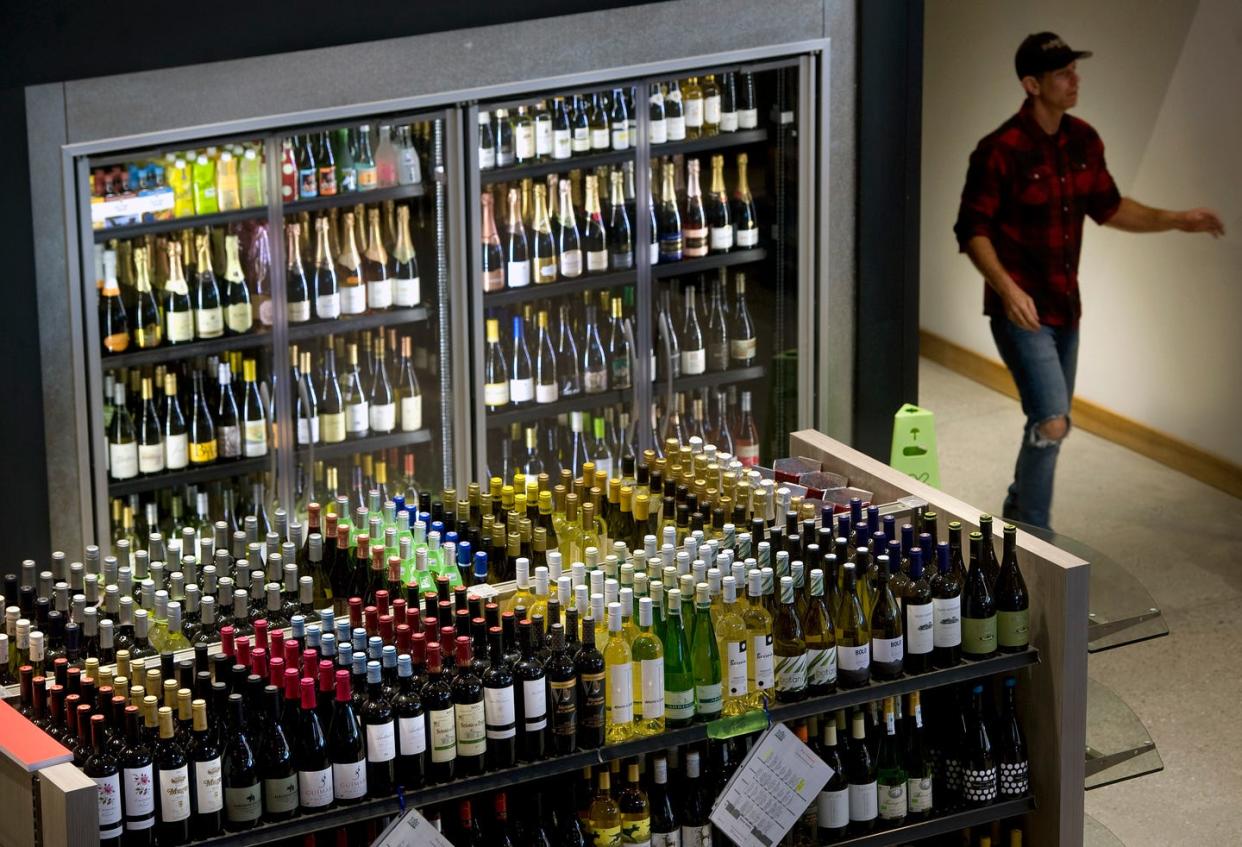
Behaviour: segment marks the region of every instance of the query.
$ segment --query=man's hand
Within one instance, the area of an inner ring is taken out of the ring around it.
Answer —
[[[1009,289],[1002,296],[1007,317],[1016,325],[1023,329],[1030,331],[1038,331],[1041,326],[1037,310],[1034,301],[1028,294],[1015,284],[1011,282]]]
[[[1215,237],[1220,237],[1224,235],[1224,224],[1215,212],[1206,208],[1197,208],[1176,213],[1175,225],[1178,230],[1191,233],[1206,232],[1210,233]]]

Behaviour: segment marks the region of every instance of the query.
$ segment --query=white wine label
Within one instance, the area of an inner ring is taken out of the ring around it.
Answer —
[[[536,680],[526,680],[522,682],[524,710],[524,727],[526,732],[541,731],[547,727],[546,683],[543,678]]]
[[[681,368],[683,376],[702,374],[706,371],[706,353],[705,349],[699,349],[697,350],[685,350],[681,351]]]
[[[514,138],[516,159],[523,162],[531,160],[535,157],[534,127],[527,124],[515,126]]]
[[[226,308],[225,318],[228,329],[235,334],[243,334],[251,330],[253,323],[253,317],[252,308],[250,302],[232,304]]]
[[[520,288],[528,286],[531,281],[531,268],[529,259],[524,261],[510,261],[506,263],[506,274],[507,284],[509,288]]]
[[[426,735],[425,716],[421,714],[413,717],[401,717],[397,719],[398,742],[400,755],[405,756],[413,756],[423,753],[426,748]]]
[[[480,169],[490,169],[496,166],[495,146],[487,147],[480,146],[478,150],[479,164]]]
[[[651,847],[681,847],[680,829],[665,833],[651,832]]]
[[[365,724],[366,734],[366,756],[368,761],[375,762],[385,762],[394,760],[396,756],[395,726],[393,721],[380,724]]]
[[[835,648],[828,649],[807,649],[807,677],[809,686],[824,686],[834,684],[837,678],[837,657]]]
[[[771,635],[752,636],[751,645],[754,652],[755,686],[757,690],[762,691],[772,688],[774,681],[774,658],[773,641]]]
[[[457,756],[475,756],[484,755],[486,748],[486,727],[484,702],[469,704],[457,704],[455,708]]]
[[[401,430],[405,432],[412,432],[422,428],[422,398],[420,394],[412,397],[402,397],[400,404]]]
[[[516,737],[516,719],[513,686],[497,688],[484,687],[484,698],[487,738],[500,740]]]
[[[311,418],[299,417],[297,423],[297,444],[317,444],[319,441],[319,417]]]
[[[872,658],[874,662],[895,663],[901,662],[904,657],[904,639],[901,635],[894,638],[875,638],[871,639]]]
[[[408,308],[417,305],[420,299],[420,280],[417,276],[412,278],[398,278],[394,280],[394,303],[397,307]]]
[[[384,404],[374,404],[369,407],[369,415],[370,427],[374,432],[381,433],[392,432],[396,427],[396,403],[391,402]]]
[[[818,829],[828,829],[839,830],[847,827],[850,819],[849,808],[849,788],[833,791],[821,791],[818,796],[816,804],[818,825]]]
[[[758,242],[758,228],[737,227],[735,236],[736,246],[740,248],[752,248],[757,246]]]
[[[747,641],[726,641],[727,679],[729,697],[745,696],[748,692],[747,675]]]
[[[346,436],[345,425],[345,416],[343,412],[321,413],[319,417],[321,431],[324,443],[339,443],[345,440]]]
[[[340,315],[340,298],[339,293],[335,292],[329,294],[322,294],[315,297],[315,306],[316,316],[320,319],[337,319]]]
[[[571,146],[572,152],[578,153],[590,151],[590,138],[589,129],[584,127],[574,127],[572,131]]]
[[[509,401],[509,382],[498,382],[496,383],[486,383],[484,387],[484,401],[486,406],[493,407],[497,407],[507,405]]]
[[[162,441],[153,445],[139,445],[138,452],[138,464],[139,472],[146,474],[156,473],[165,470],[165,448]]]
[[[757,350],[757,338],[750,338],[748,339],[734,339],[730,341],[730,355],[732,359],[739,360],[747,360],[752,359],[756,356]]]
[[[683,114],[676,116],[669,116],[666,118],[667,126],[667,140],[672,142],[686,139],[686,122]]]
[[[721,112],[720,123],[720,132],[735,132],[738,128],[738,113],[735,111]]]
[[[607,390],[607,370],[603,370],[595,371],[587,370],[583,372],[583,383],[585,393],[600,393]]]
[[[634,718],[633,697],[632,663],[614,664],[607,668],[608,684],[606,706],[609,724],[629,724]]]
[[[267,426],[264,420],[257,421],[248,421],[244,422],[243,440],[244,456],[249,457],[260,457],[267,454]]]
[[[607,249],[592,251],[586,251],[586,262],[588,272],[603,271],[608,269],[609,255]]]
[[[668,139],[668,125],[665,117],[649,122],[649,136],[651,144],[659,144],[666,143]]]
[[[170,343],[177,343],[191,340],[193,336],[193,322],[192,313],[188,311],[166,311],[167,339]]]
[[[933,805],[932,801],[933,781],[932,777],[925,777],[921,778],[908,778],[906,790],[909,813],[921,813],[930,811]]]
[[[704,104],[702,98],[692,98],[684,101],[684,123],[687,128],[702,128],[704,117]]]
[[[168,435],[164,443],[165,453],[165,466],[170,470],[182,469],[188,465],[188,433]],[[224,431],[228,427],[218,427],[217,436],[223,446]]]
[[[239,787],[224,787],[225,812],[228,821],[241,823],[259,820],[262,810],[261,788],[257,782],[251,786]]]
[[[108,776],[93,778],[98,790],[98,814],[101,838],[106,837],[115,837],[120,835],[122,814],[122,803],[120,779],[119,773]],[[115,833],[108,834],[108,828],[115,826]]]
[[[366,299],[365,288],[360,284],[342,286],[340,290],[341,313],[351,315],[361,314],[366,311]]]
[[[709,719],[719,714],[722,708],[722,683],[708,684],[697,685],[694,692],[694,698],[696,702],[694,709],[700,715]],[[666,701],[670,703],[668,709],[670,717],[674,716],[671,701],[666,696]]]
[[[391,307],[393,302],[393,282],[387,278],[379,280],[367,281],[367,293],[368,307],[373,310],[385,310]]]
[[[758,443],[739,440],[735,442],[735,452],[738,459],[744,466],[751,467],[758,465],[760,452]]]
[[[878,786],[877,792],[878,796],[878,817],[883,820],[893,820],[904,818],[907,813],[906,784],[902,783],[897,785],[890,785]]]
[[[454,711],[451,707],[447,709],[431,711],[429,719],[430,731],[431,759],[432,763],[442,763],[452,761],[456,754],[456,732]]]
[[[220,337],[223,333],[224,327],[223,309],[216,305],[215,307],[194,310],[197,336],[204,339]]]
[[[933,628],[933,640],[935,648],[946,648],[961,645],[960,596],[949,598],[933,598],[934,623]]]
[[[934,644],[934,603],[924,603],[922,604],[906,604],[905,609],[905,625],[906,651],[912,655],[925,655],[932,651]]]
[[[188,766],[172,769],[162,769],[158,771],[158,779],[160,795],[160,819],[167,822],[184,820],[190,816],[191,810]]]
[[[873,781],[865,784],[850,784],[848,788],[849,804],[849,820],[854,821],[869,821],[875,819],[878,814],[878,806],[877,783]]]
[[[559,254],[559,266],[561,275],[567,278],[574,278],[581,275],[582,271],[582,253],[580,249],[570,249]]]
[[[628,149],[629,145],[628,130],[624,127],[613,128],[611,132],[612,148],[618,151]]]
[[[861,645],[846,646],[838,645],[837,650],[838,665],[840,669],[850,671],[859,671],[869,668],[871,659],[870,641]]]
[[[346,419],[346,431],[349,433],[361,433],[367,431],[369,424],[369,405],[365,400],[347,406],[345,411]]]
[[[757,125],[757,109],[739,109],[737,113],[737,124],[740,129],[754,129]]]
[[[153,770],[152,765],[147,765],[141,768],[127,768],[123,770],[124,808],[128,818],[139,818],[153,813],[155,809]]]
[[[535,120],[535,148],[537,156],[542,157],[551,155],[553,151],[553,134],[551,122],[546,120]]]
[[[299,799],[299,785],[298,774],[294,773],[286,777],[263,780],[263,803],[265,812],[279,814],[293,811],[298,807]]]
[[[570,130],[566,129],[553,131],[553,150],[552,155],[554,159],[569,159],[572,155],[572,139]]]
[[[592,128],[590,133],[591,149],[598,150],[607,150],[611,142],[609,128]]]
[[[539,384],[536,385],[536,403],[549,403],[556,402],[559,398],[559,391],[556,382],[549,385]]]
[[[639,663],[640,682],[642,694],[642,702],[637,704],[637,710],[642,719],[651,720],[663,717],[665,712],[664,666],[663,657],[654,659],[642,659]],[[672,696],[677,697],[684,702],[684,694],[689,694],[692,714],[693,704],[693,689],[686,692],[667,692]]]
[[[112,478],[118,480],[125,480],[135,477],[139,471],[138,443],[132,441],[127,443],[109,443],[109,467]]]
[[[781,656],[776,658],[775,687],[778,692],[795,692],[804,690],[807,684],[807,655],[803,653],[792,656]]]
[[[708,124],[720,124],[721,120],[721,98],[718,94],[704,98],[704,122]]]
[[[357,799],[365,796],[367,787],[365,759],[360,759],[355,762],[341,763],[333,763],[332,767],[333,775],[333,793],[335,798],[344,800]]]
[[[329,805],[334,801],[332,767],[317,771],[298,771],[298,799],[301,806],[305,808],[317,808]]]
[[[682,847],[712,847],[712,827],[710,823],[702,825],[681,825],[681,841]]]
[[[219,811],[223,808],[222,781],[222,766],[220,757],[205,761],[195,761],[194,766],[195,792],[195,805],[199,812],[204,814]]]
[[[509,384],[509,397],[512,402],[517,403],[528,402],[534,399],[534,380],[530,377],[520,379],[510,379]]]
[[[732,224],[722,226],[713,226],[710,230],[710,247],[712,251],[729,250],[733,245],[734,234]]]
[[[310,321],[311,304],[309,300],[300,300],[287,302],[287,318],[290,323],[300,323]]]

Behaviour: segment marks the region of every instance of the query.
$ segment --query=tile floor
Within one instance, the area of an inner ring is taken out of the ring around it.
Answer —
[[[1052,525],[1059,531],[1109,554],[1145,585],[1165,617],[1170,636],[1092,655],[1088,675],[1112,689],[1133,710],[1149,731],[1164,762],[1164,771],[1088,792],[1086,812],[1114,833],[1126,847],[1242,843],[1238,827],[1242,811],[1242,655],[1234,640],[1237,607],[1242,596],[1242,564],[1239,560],[1242,501],[1092,434],[1075,430],[1061,448]],[[935,413],[943,490],[999,515],[1018,446],[1023,419],[1017,402],[925,359],[921,361],[920,404]]]

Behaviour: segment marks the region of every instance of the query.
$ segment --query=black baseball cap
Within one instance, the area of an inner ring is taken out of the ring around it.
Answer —
[[[1093,55],[1091,51],[1077,51],[1072,49],[1057,34],[1050,32],[1040,32],[1026,37],[1018,48],[1015,57],[1015,67],[1019,79],[1029,76],[1038,76],[1043,73],[1060,69],[1079,59],[1087,58]]]

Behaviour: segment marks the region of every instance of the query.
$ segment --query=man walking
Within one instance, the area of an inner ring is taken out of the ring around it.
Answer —
[[[1178,212],[1148,207],[1120,194],[1106,166],[1102,141],[1090,125],[1065,113],[1078,102],[1077,62],[1092,53],[1073,50],[1052,32],[1029,35],[1018,48],[1014,65],[1027,98],[1017,113],[980,142],[971,156],[955,229],[958,244],[985,278],[984,313],[990,317],[992,333],[1003,361],[1013,375],[1027,420],[1014,474],[1004,505],[1004,517],[1049,529],[1054,473],[1060,444],[1069,431],[1081,309],[1077,272],[1085,215],[1100,224],[1131,232],[1206,232],[1223,236],[1223,225],[1215,213],[1204,208]]]

